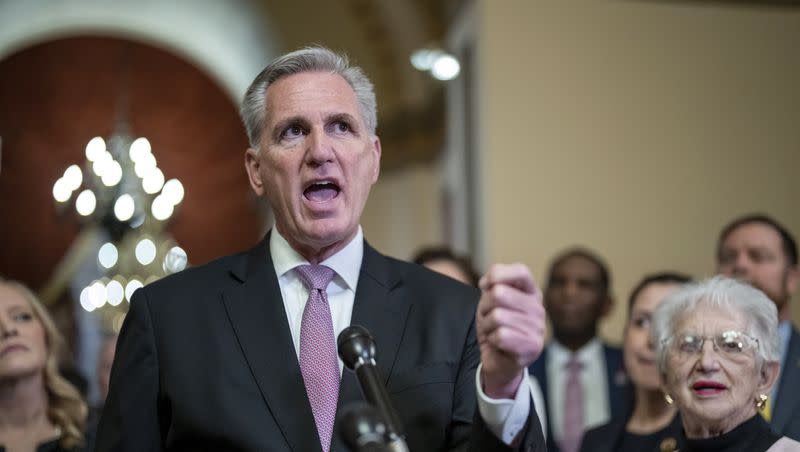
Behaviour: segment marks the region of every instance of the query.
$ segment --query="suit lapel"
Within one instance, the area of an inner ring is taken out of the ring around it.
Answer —
[[[780,385],[774,405],[774,411],[772,419],[772,426],[774,431],[781,434],[790,420],[790,417],[800,403],[800,393],[796,389],[796,382],[800,380],[800,335],[793,327],[784,364],[784,367],[781,372]]]
[[[266,404],[292,450],[299,451],[321,451],[320,444],[296,355],[280,290],[268,246],[269,233],[266,239],[233,264],[230,272],[236,282],[224,290],[223,298],[228,317],[248,364]]]
[[[393,270],[390,260],[380,254],[365,242],[363,259],[359,277],[351,320],[351,325],[363,325],[371,334],[375,340],[377,351],[377,363],[385,384],[392,370],[405,327],[411,302],[404,297],[401,282]],[[359,384],[353,372],[345,369],[342,376],[338,405],[338,412],[350,402],[363,400]],[[334,451],[346,450],[335,433],[332,449]]]

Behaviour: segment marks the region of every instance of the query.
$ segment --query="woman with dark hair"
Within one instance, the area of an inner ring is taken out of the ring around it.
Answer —
[[[32,292],[20,283],[0,278],[0,450],[11,452],[18,451],[57,452],[80,451],[84,442],[83,431],[87,413],[87,408],[78,391],[59,374],[57,355],[63,341],[51,318]]]
[[[681,426],[676,409],[665,401],[662,389],[660,376],[656,365],[655,348],[650,338],[650,328],[652,313],[665,297],[691,280],[683,274],[665,272],[647,276],[640,281],[630,295],[628,317],[624,331],[623,356],[625,367],[631,383],[631,391],[633,395],[633,404],[628,416],[624,418],[613,419],[608,423],[587,432],[583,437],[581,451],[588,452],[616,452],[651,451],[666,452],[678,450],[681,434]]]

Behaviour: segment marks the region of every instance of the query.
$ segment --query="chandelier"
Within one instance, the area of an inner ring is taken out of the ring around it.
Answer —
[[[98,249],[94,258],[101,276],[83,288],[80,294],[80,304],[86,311],[102,313],[102,321],[117,331],[128,308],[123,301],[129,302],[135,290],[168,274],[184,270],[188,261],[187,255],[166,230],[166,225],[183,198],[185,189],[178,179],[166,179],[158,165],[147,137],[133,139],[125,122],[119,121],[114,132],[107,140],[98,136],[88,141],[85,150],[86,159],[81,166],[77,164],[70,165],[53,185],[53,195],[58,210],[63,213],[73,208],[84,225],[99,228],[107,239]]]

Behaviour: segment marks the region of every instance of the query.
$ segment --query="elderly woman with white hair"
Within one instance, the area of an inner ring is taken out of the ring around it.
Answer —
[[[657,364],[663,377],[666,399],[677,406],[681,416],[686,442],[686,450],[693,451],[755,452],[800,451],[800,443],[774,434],[758,413],[780,372],[776,306],[762,292],[741,282],[723,277],[716,277],[699,283],[689,285],[672,294],[657,307],[653,315],[652,336],[656,349]]]

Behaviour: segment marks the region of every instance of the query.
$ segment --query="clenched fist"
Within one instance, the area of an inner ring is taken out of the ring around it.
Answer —
[[[482,365],[481,378],[485,394],[493,399],[513,398],[523,378],[523,371],[538,358],[543,348],[545,325],[545,312],[540,291],[536,286],[527,265],[519,264],[495,264],[481,279],[479,284],[482,294],[477,308],[476,321],[477,336],[480,348]]]

